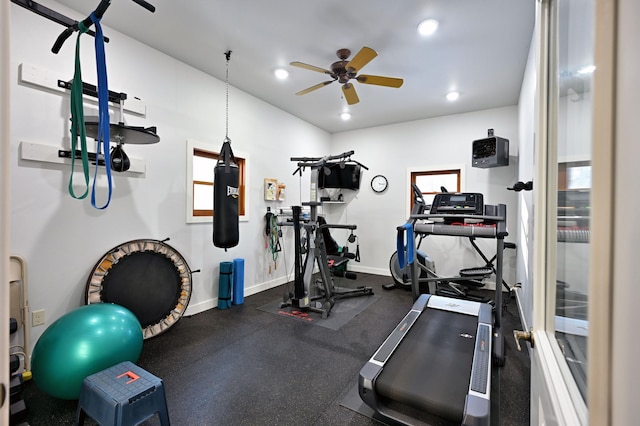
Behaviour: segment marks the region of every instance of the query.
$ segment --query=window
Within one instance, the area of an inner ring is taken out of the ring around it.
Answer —
[[[441,169],[434,169],[414,170],[410,171],[410,183],[415,183],[420,189],[427,205],[431,204],[434,198],[435,194],[442,192],[443,186],[449,192],[462,192],[462,178],[463,170],[462,166]],[[413,205],[413,197],[410,197],[409,208],[410,212]]]
[[[591,166],[590,161],[576,161],[574,162],[562,162],[558,164],[558,189],[562,190],[591,189]]]
[[[218,151],[221,147],[189,140],[187,144],[187,203],[186,207],[187,217],[187,223],[212,222],[213,210],[214,168],[218,160]],[[234,151],[234,155],[239,169],[239,191],[240,195],[238,208],[241,222],[248,220],[248,200],[246,188],[248,165],[248,156]]]

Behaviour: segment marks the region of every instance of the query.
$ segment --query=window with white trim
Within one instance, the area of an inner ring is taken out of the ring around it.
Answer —
[[[431,204],[434,198],[435,194],[443,192],[444,188],[448,192],[462,192],[462,168],[448,168],[446,169],[438,169],[416,170],[410,172],[410,183],[415,183],[421,191],[424,199],[427,205]],[[413,197],[410,198],[410,211],[413,206]]]
[[[213,206],[214,168],[218,160],[218,151],[221,147],[190,140],[187,143],[187,191],[186,209],[187,223],[211,222],[213,215]],[[233,152],[239,169],[239,196],[238,209],[241,222],[248,220],[248,198],[246,188],[248,165],[248,157],[241,153]]]

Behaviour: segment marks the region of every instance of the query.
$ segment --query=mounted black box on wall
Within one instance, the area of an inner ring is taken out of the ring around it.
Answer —
[[[487,168],[505,166],[509,166],[509,140],[494,135],[493,129],[489,129],[487,138],[477,140],[473,141],[472,150],[472,167],[483,168]]]

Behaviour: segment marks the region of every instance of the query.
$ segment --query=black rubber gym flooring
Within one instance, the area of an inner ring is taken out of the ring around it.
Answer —
[[[169,415],[173,425],[379,425],[376,421],[344,406],[342,402],[351,397],[361,368],[412,306],[413,300],[410,292],[397,289],[386,292],[381,286],[390,282],[391,278],[359,273],[353,284],[371,286],[379,299],[337,330],[317,326],[297,319],[265,312],[259,308],[281,297],[286,290],[285,285],[244,298],[244,303],[225,310],[213,309],[181,320],[164,334],[145,341],[142,354],[137,364],[151,373],[163,379],[167,395]],[[526,352],[516,352],[511,330],[520,328],[516,300],[505,297],[506,309],[503,314],[503,331],[506,338],[506,365],[499,370],[500,380],[492,403],[500,409],[492,411],[492,425],[529,425],[530,362]],[[34,426],[69,425],[74,424],[77,402],[60,400],[41,393],[34,382],[26,382],[24,396],[28,411],[27,423]],[[158,417],[154,417],[143,424],[159,425]],[[84,424],[96,424],[88,419]]]

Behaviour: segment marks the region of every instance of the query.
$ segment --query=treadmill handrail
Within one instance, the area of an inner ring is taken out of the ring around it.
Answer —
[[[416,223],[414,226],[414,234],[437,235],[463,237],[499,238],[505,235],[500,235],[497,227],[493,226],[479,226],[472,224],[462,226],[439,223]]]
[[[485,205],[485,211],[489,208],[496,211],[497,214],[491,215],[451,214],[413,214],[409,217],[415,221],[414,229],[414,233],[419,234],[427,234],[457,236],[470,236],[503,239],[508,235],[507,227],[506,204],[498,204],[496,205]],[[438,222],[416,222],[419,220],[430,220],[433,219],[455,219],[459,222],[464,222],[465,219],[488,221],[495,222],[490,224],[496,226],[489,226],[485,223],[470,223],[463,225]]]
[[[437,218],[446,219],[464,219],[485,220],[498,222],[504,220],[505,218],[501,216],[485,215],[459,214],[443,214],[441,213],[437,214],[433,214],[429,213],[427,214],[411,214],[410,217],[412,219],[439,219]]]

